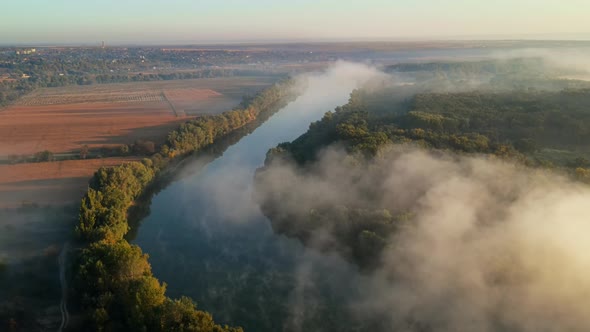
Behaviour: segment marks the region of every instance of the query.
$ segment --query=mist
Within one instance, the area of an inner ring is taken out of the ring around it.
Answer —
[[[252,180],[255,169],[262,165],[267,151],[276,145],[276,142],[291,141],[306,131],[310,123],[319,119],[325,112],[333,110],[335,106],[345,104],[353,90],[367,84],[389,80],[389,76],[371,67],[361,64],[338,61],[324,72],[300,75],[294,78],[297,83],[295,89],[301,91],[299,97],[266,122],[248,138],[255,143],[246,150],[239,151],[234,147],[230,147],[220,160],[215,161],[206,167],[204,172],[196,175],[200,180],[198,190],[206,194],[211,200],[207,208],[227,222],[243,223],[260,216],[258,205],[252,198]],[[201,199],[193,194],[195,190],[192,179],[185,181],[188,201],[182,206],[190,206],[192,198]],[[186,173],[180,173],[179,178],[183,178],[195,168],[200,168],[203,162],[199,160],[184,168]]]
[[[502,59],[504,60],[516,58],[539,58],[543,60],[548,67],[552,68],[569,70],[583,73],[590,74],[590,61],[588,57],[590,54],[590,48],[570,48],[530,48],[517,50],[497,52],[492,52],[491,56],[495,59]]]
[[[322,151],[310,172],[303,172],[288,161],[276,161],[264,170],[265,174],[254,190],[252,180],[255,170],[262,165],[267,151],[281,142],[293,141],[326,112],[346,103],[350,92],[357,88],[374,89],[406,89],[399,93],[407,96],[424,91],[421,85],[405,85],[407,77],[384,73],[365,65],[339,62],[325,72],[300,76],[298,87],[303,91],[298,98],[210,164],[201,160],[183,166],[173,192],[162,196],[162,204],[175,204],[175,211],[165,210],[167,219],[187,219],[199,232],[199,238],[184,241],[200,242],[196,250],[220,252],[214,259],[207,259],[199,269],[205,277],[227,262],[245,265],[244,271],[231,272],[232,294],[251,286],[247,282],[254,271],[269,290],[286,285],[276,270],[286,259],[293,263],[293,285],[285,302],[290,312],[284,322],[284,330],[303,331],[327,309],[325,293],[331,294],[329,299],[346,308],[346,319],[355,322],[349,330],[451,331],[587,331],[590,327],[590,318],[585,317],[585,309],[589,304],[590,281],[584,277],[590,268],[589,245],[584,242],[584,236],[590,229],[585,208],[590,198],[590,190],[563,177],[483,156],[470,157],[424,151],[405,145],[388,146],[369,164],[348,154],[343,147],[332,146]],[[312,250],[292,249],[283,236],[274,234],[258,203],[281,198],[281,214],[299,216],[318,208],[347,206],[370,209],[386,209],[393,214],[408,213],[411,219],[393,235],[372,269],[361,271],[337,251],[331,251],[337,241],[332,227],[317,229],[306,243]],[[179,236],[163,235],[163,243],[145,239],[141,247],[158,246],[163,254],[164,270],[176,276],[186,263],[167,262],[165,254],[179,242]],[[435,86],[442,91],[468,91],[479,88],[484,83]],[[207,292],[229,292],[220,277],[219,285],[209,281]],[[268,308],[268,298],[252,298],[258,308]],[[236,299],[227,294],[228,302],[223,309],[239,306]],[[259,321],[272,320],[272,315],[261,309]],[[155,231],[159,241],[165,226]],[[153,261],[158,259],[156,252],[149,251]],[[280,242],[280,250],[268,243]],[[186,234],[193,234],[194,229],[183,229]],[[142,230],[151,227],[144,222]]]
[[[380,265],[368,272],[360,285],[361,295],[350,303],[351,314],[361,320],[376,316],[385,321],[390,329],[404,331],[587,331],[590,327],[588,314],[590,285],[590,243],[586,240],[590,229],[587,206],[590,199],[590,189],[559,176],[488,158],[437,154],[398,145],[364,168],[353,167],[347,154],[336,148],[325,150],[311,173],[304,175],[288,163],[275,163],[266,169],[258,192],[263,202],[267,195],[286,194],[281,213],[296,214],[322,206],[350,205],[363,207],[386,208],[393,212],[410,211],[413,216],[407,225],[395,233],[379,259]],[[309,244],[320,247],[330,240],[330,228],[319,231]]]
[[[212,313],[218,322],[243,326],[245,330],[268,331],[305,329],[312,322],[316,325],[322,315],[334,314],[334,309],[326,304],[336,302],[342,307],[346,302],[332,299],[350,296],[335,285],[330,278],[337,267],[343,271],[334,277],[343,276],[347,282],[356,269],[336,255],[325,255],[307,249],[297,241],[275,233],[253,197],[253,180],[256,169],[263,165],[268,150],[282,142],[293,140],[306,131],[312,122],[320,119],[324,113],[348,102],[351,91],[370,81],[382,79],[384,75],[369,66],[339,62],[326,71],[297,77],[301,91],[298,97],[251,132],[223,151],[222,155],[212,161],[204,157],[191,162],[187,160],[177,171],[178,178],[164,190],[153,197],[150,207],[150,215],[143,220],[135,241],[149,255],[155,275],[168,284],[168,291],[171,296],[189,295],[198,301],[199,307]],[[329,317],[332,326],[343,323]]]
[[[496,49],[485,51],[475,57],[457,51],[452,57],[423,59],[419,61],[408,59],[408,63],[401,62],[385,68],[393,75],[394,81],[399,85],[415,85],[412,92],[411,87],[405,86],[412,94],[423,92],[448,93],[466,92],[477,90],[499,92],[511,92],[515,90],[521,90],[560,91],[564,89],[587,88],[590,77],[590,62],[588,58],[590,54],[590,48],[586,47],[548,47],[513,49]]]

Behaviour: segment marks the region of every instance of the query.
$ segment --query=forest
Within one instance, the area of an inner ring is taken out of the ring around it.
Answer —
[[[80,246],[74,264],[74,299],[76,306],[80,308],[85,318],[84,330],[104,331],[241,331],[241,329],[215,324],[210,314],[196,309],[196,305],[191,299],[184,297],[174,301],[165,295],[166,285],[158,281],[152,274],[148,258],[138,246],[128,243],[124,237],[129,232],[128,211],[138,197],[161,177],[168,164],[177,162],[185,156],[200,150],[233,131],[257,119],[269,116],[280,109],[295,96],[293,80],[286,80],[266,89],[258,95],[245,101],[237,108],[219,115],[202,117],[183,124],[169,135],[166,144],[162,144],[156,153],[140,162],[127,163],[116,167],[99,169],[90,181],[88,190],[80,205],[78,224],[75,231]]]
[[[429,78],[412,85],[367,87],[353,91],[347,104],[325,114],[321,120],[311,124],[307,132],[292,142],[282,143],[268,152],[264,167],[259,169],[256,176],[257,197],[264,212],[269,218],[275,231],[297,238],[311,246],[319,246],[322,250],[338,252],[364,269],[370,270],[380,265],[380,254],[387,246],[393,246],[392,237],[396,232],[409,226],[416,211],[393,205],[383,205],[380,181],[387,176],[383,160],[408,149],[418,149],[443,157],[481,156],[490,160],[498,160],[561,175],[576,181],[590,183],[590,152],[587,143],[590,138],[590,90],[584,81],[563,82],[558,89],[543,90],[532,87],[517,89],[494,86],[499,81],[492,79],[475,89],[455,89],[464,76],[457,81],[453,76],[458,72],[478,72],[485,68],[494,73],[506,68],[485,62],[477,64],[452,64],[396,66],[394,70],[442,70],[436,79]],[[360,196],[335,202],[328,198],[311,196],[303,182],[274,177],[293,166],[295,177],[310,178],[315,181],[340,188],[338,183],[344,183],[342,190],[358,191]],[[327,165],[346,165],[346,174],[331,173],[330,166],[326,166],[325,159],[333,161]],[[326,231],[334,237],[317,244],[316,238],[318,234]],[[543,85],[547,81],[538,77],[534,81],[535,86]]]

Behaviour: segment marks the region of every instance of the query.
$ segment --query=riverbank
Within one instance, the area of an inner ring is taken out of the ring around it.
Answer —
[[[86,318],[83,327],[92,330],[125,328],[131,330],[145,328],[151,331],[167,331],[190,323],[193,328],[202,331],[237,331],[237,329],[216,325],[209,314],[196,310],[190,299],[173,300],[165,296],[165,287],[152,274],[147,258],[138,246],[129,244],[124,238],[129,229],[128,210],[136,199],[145,193],[146,189],[170,177],[171,172],[186,156],[206,148],[236,130],[276,112],[295,97],[294,81],[289,80],[277,84],[245,103],[240,108],[214,116],[208,116],[189,121],[170,134],[166,143],[160,147],[159,152],[141,162],[127,163],[117,167],[99,169],[91,181],[88,191],[81,204],[79,221],[76,231],[82,247],[78,250],[74,283],[74,301]]]
[[[292,141],[303,133],[326,112],[346,103],[351,93],[363,81],[349,71],[331,70],[323,74],[310,76],[306,91],[250,134],[246,135],[210,162],[205,162],[200,159],[185,164],[177,173],[181,180],[172,182],[151,199],[148,216],[144,217],[132,242],[149,254],[154,275],[167,284],[167,293],[174,297],[188,295],[198,300],[200,309],[211,313],[219,323],[240,325],[247,331],[315,331],[330,326],[332,330],[350,330],[351,325],[347,308],[352,293],[348,291],[357,289],[355,279],[351,280],[351,266],[337,257],[330,257],[308,250],[296,241],[274,233],[267,219],[261,214],[252,194],[254,171],[263,164],[267,151],[281,142]]]

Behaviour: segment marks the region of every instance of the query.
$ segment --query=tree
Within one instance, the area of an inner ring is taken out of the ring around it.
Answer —
[[[168,299],[161,308],[160,323],[161,331],[166,331],[207,332],[220,332],[224,331],[231,332],[241,332],[242,328],[234,328],[226,326],[222,327],[215,324],[210,314],[209,313],[197,310],[194,302],[190,298],[182,297],[178,300],[172,300]]]
[[[590,169],[586,169],[581,167],[579,167],[575,169],[575,173],[576,177],[579,181],[588,182],[590,182]]]
[[[150,155],[154,154],[156,150],[155,147],[155,143],[151,141],[139,140],[137,140],[134,145],[134,151],[136,154],[145,155]]]
[[[52,161],[54,160],[54,156],[53,153],[47,150],[44,151],[40,152],[39,152],[34,155],[34,158],[36,162],[45,162]]]
[[[86,159],[89,153],[89,149],[88,145],[83,145],[81,149],[79,155],[81,159]]]
[[[19,162],[21,158],[17,155],[16,154],[12,154],[8,156],[8,158],[11,164],[15,164]]]
[[[120,145],[119,151],[121,155],[125,155],[129,154],[129,152],[130,150],[128,145],[122,145],[121,147]]]
[[[132,280],[129,284],[126,290],[122,295],[121,303],[129,313],[127,316],[127,324],[136,330],[153,331],[156,319],[155,318],[156,309],[166,301],[165,291],[166,287],[160,283],[157,279],[152,276],[145,276]]]

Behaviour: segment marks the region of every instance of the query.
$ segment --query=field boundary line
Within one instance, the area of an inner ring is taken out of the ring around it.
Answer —
[[[176,108],[166,95],[165,91],[162,91],[162,95],[164,99],[168,104],[172,110],[175,116],[178,117],[179,117],[179,115],[176,109]]]

